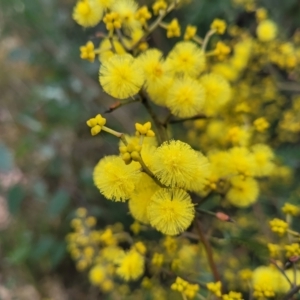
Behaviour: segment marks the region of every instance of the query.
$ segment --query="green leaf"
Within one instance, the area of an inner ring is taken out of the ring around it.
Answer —
[[[57,242],[54,246],[52,251],[51,252],[51,259],[52,267],[55,268],[62,260],[65,257],[66,253],[66,245],[64,241],[60,241],[62,242]]]
[[[25,196],[25,192],[24,188],[20,185],[16,185],[14,186],[8,190],[7,197],[8,201],[8,205],[10,213],[16,215],[20,210],[22,201],[24,200]]]
[[[55,241],[53,237],[51,236],[42,236],[37,243],[34,248],[31,254],[31,258],[35,261],[38,261],[47,254],[51,252],[55,243]]]
[[[4,144],[0,143],[0,171],[5,172],[12,170],[14,162],[13,160],[13,156],[11,152]]]
[[[48,206],[47,213],[49,217],[56,217],[62,213],[64,209],[68,206],[70,202],[70,198],[68,192],[64,189],[59,189],[54,195],[50,201],[49,205]]]

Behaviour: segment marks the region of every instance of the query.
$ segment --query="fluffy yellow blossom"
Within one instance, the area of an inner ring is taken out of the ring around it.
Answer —
[[[275,39],[277,35],[277,26],[273,21],[266,19],[268,20],[261,21],[258,25],[256,31],[257,36],[259,40],[263,42],[267,42],[271,41]]]
[[[197,27],[196,26],[188,25],[186,28],[184,35],[184,40],[190,40],[195,36],[197,31]]]
[[[227,80],[220,75],[212,73],[204,75],[200,78],[200,82],[203,86],[205,90],[206,94],[206,100],[204,104],[204,112],[209,115],[213,115],[217,113],[230,99],[231,95],[231,88]]]
[[[147,209],[148,218],[152,226],[159,231],[167,235],[176,235],[182,232],[188,228],[192,221],[194,217],[195,213],[194,206],[189,195],[185,191],[178,189],[160,189],[153,195]]]
[[[167,37],[170,38],[175,37],[179,37],[181,34],[181,29],[179,24],[178,19],[174,18],[166,27],[167,31]]]
[[[171,111],[174,115],[182,118],[194,116],[202,111],[203,106],[205,99],[205,91],[202,85],[195,79],[186,76],[182,78],[175,79],[166,99],[166,105]]]
[[[257,181],[255,179],[248,177],[249,178],[244,178],[240,176],[235,176],[230,180],[231,186],[226,195],[226,199],[233,205],[237,207],[247,207],[256,202],[257,198],[259,194],[259,189]]]
[[[221,286],[222,288],[221,281],[217,281],[219,282],[210,282],[206,284],[208,290],[218,297],[220,298],[222,294],[221,291]]]
[[[235,174],[239,174],[245,176],[253,176],[255,173],[256,166],[255,164],[255,160],[253,155],[247,148],[243,147],[235,147],[230,149],[229,153],[230,157],[230,169],[231,167],[233,173]]]
[[[134,192],[131,196],[129,202],[129,209],[131,214],[134,218],[135,219],[143,223],[149,223],[149,221],[147,215],[147,208],[150,202],[150,200],[153,195],[159,188],[155,182],[147,175],[142,173],[140,182],[138,183],[136,188]]]
[[[272,173],[275,166],[273,162],[274,156],[274,154],[272,150],[268,145],[262,144],[257,144],[251,147],[255,162],[255,176],[260,177],[268,176]]]
[[[122,55],[115,55],[108,59],[103,62],[100,68],[99,79],[102,86],[105,92],[114,97],[120,99],[125,99],[138,93],[144,82],[143,73],[135,59],[129,54]]]
[[[205,66],[205,56],[202,50],[194,43],[190,41],[183,41],[176,44],[173,49],[169,53],[166,62],[168,70],[173,73],[178,75],[185,74],[194,77],[198,75],[204,70]]]
[[[275,218],[269,222],[270,226],[272,231],[276,233],[280,236],[284,235],[288,229],[288,223],[284,221],[277,218]]]
[[[80,49],[80,53],[81,51],[80,57],[83,59],[85,59],[91,62],[94,62],[95,56],[96,55],[94,50],[94,46],[93,42],[89,41],[85,46],[81,46]]]
[[[300,245],[297,243],[293,243],[289,245],[285,245],[284,247],[286,252],[286,257],[288,257],[288,258],[292,256],[300,256]]]
[[[286,202],[282,208],[282,210],[284,214],[288,214],[292,216],[296,216],[299,215],[300,211],[300,207]]]
[[[190,299],[194,299],[194,298],[199,290],[200,288],[198,284],[191,284],[180,277],[177,277],[175,281],[171,286],[171,289],[175,291],[177,291],[185,295],[186,298]]]
[[[163,143],[156,151],[153,158],[153,168],[152,170],[162,183],[168,186],[190,189],[194,190],[195,186],[199,187],[204,185],[206,174],[207,176],[209,164],[207,159],[201,154],[192,149],[189,145],[178,140],[172,140]]]
[[[253,124],[255,128],[258,132],[263,132],[267,130],[265,129],[268,129],[270,125],[269,124],[269,123],[265,118],[261,117],[257,119],[253,122]]]
[[[210,27],[211,29],[216,31],[217,33],[221,35],[224,34],[226,29],[227,25],[225,21],[220,19],[214,19]]]
[[[102,283],[103,283],[106,278],[106,274],[105,269],[102,265],[96,265],[90,270],[89,275],[89,279],[92,284],[98,286]]]
[[[249,142],[250,136],[251,136],[249,130],[246,129],[248,128],[243,128],[239,126],[229,127],[226,137],[226,141],[227,139],[232,145],[239,146],[247,146]]]
[[[133,281],[138,279],[144,273],[144,269],[145,259],[140,253],[133,249],[132,249],[126,253],[119,258],[117,264],[118,264],[118,268],[116,270],[116,274],[124,280],[127,281]]]
[[[74,8],[73,13],[73,19],[80,25],[84,27],[92,27],[98,24],[102,18],[103,14],[103,9],[99,4],[98,6],[97,0],[79,0]]]
[[[130,32],[137,29],[141,27],[141,23],[135,17],[137,12],[138,6],[138,4],[133,0],[115,0],[112,6],[111,10],[114,12],[118,13],[122,21],[122,27]]]
[[[134,164],[126,165],[121,157],[115,156],[107,156],[101,159],[94,169],[93,176],[94,183],[103,195],[107,198],[111,200],[120,201],[124,201],[130,197],[134,190],[140,178],[141,173]]]

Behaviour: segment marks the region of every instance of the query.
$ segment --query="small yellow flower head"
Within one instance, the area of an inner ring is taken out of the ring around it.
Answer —
[[[135,17],[142,25],[146,25],[148,19],[149,20],[151,18],[151,14],[148,9],[148,7],[144,5],[145,6],[140,7],[138,11],[136,13]]]
[[[140,233],[141,229],[141,224],[139,222],[135,221],[130,225],[130,230],[132,231],[134,235],[138,235]]]
[[[227,25],[225,21],[220,19],[214,19],[210,27],[211,29],[217,31],[215,32],[221,35],[224,34],[226,29]]]
[[[102,18],[103,14],[103,8],[99,5],[98,4],[96,0],[79,0],[74,8],[73,13],[73,19],[80,25],[84,27],[92,27],[98,24]]]
[[[284,214],[288,214],[292,216],[298,216],[300,212],[300,207],[294,205],[286,202],[282,208],[282,210]]]
[[[131,32],[141,27],[141,23],[135,18],[138,7],[138,4],[133,0],[115,0],[115,1],[112,6],[112,11],[117,12],[121,18],[122,22],[122,26],[124,26],[124,29],[129,30],[127,31]]]
[[[101,159],[94,169],[93,176],[94,183],[100,191],[107,199],[117,201],[124,201],[130,197],[139,181],[141,174],[136,165],[131,164],[127,166],[124,162],[121,157],[115,156],[107,156]]]
[[[268,15],[268,13],[266,9],[264,8],[258,8],[256,11],[256,18],[258,22],[262,21],[266,19],[267,19]]]
[[[227,133],[226,138],[232,145],[239,146],[247,146],[250,138],[251,137],[250,134],[249,130],[247,128],[243,128],[239,126],[233,126],[235,127],[230,127]]]
[[[105,9],[110,9],[115,0],[97,0],[100,6],[101,6]]]
[[[227,294],[224,294],[222,297],[223,300],[242,300],[243,298],[242,299],[242,294],[238,292],[231,291]]]
[[[247,148],[243,147],[233,147],[235,148],[231,148],[229,152],[230,158],[229,157],[230,163],[230,167],[232,170],[233,174],[239,174],[243,176],[254,176],[256,168],[255,161],[255,159],[253,155]]]
[[[125,99],[134,95],[138,93],[144,82],[143,73],[135,59],[129,54],[123,55],[115,55],[103,62],[100,68],[99,79],[102,86],[105,92],[114,97],[120,99]]]
[[[220,298],[222,294],[221,289],[222,286],[221,281],[217,281],[219,282],[211,282],[207,283],[207,289],[215,295]]]
[[[194,116],[201,112],[202,110],[205,99],[205,91],[203,87],[197,80],[187,76],[175,79],[166,99],[166,103],[167,107],[171,110],[172,114],[181,118],[190,117]]]
[[[103,21],[106,25],[106,29],[110,31],[121,28],[122,24],[122,21],[120,15],[116,12],[110,12],[112,13],[108,13],[104,16]]]
[[[256,180],[250,177],[244,178],[241,176],[235,176],[230,180],[231,186],[226,195],[226,199],[233,205],[237,207],[247,207],[256,202],[259,194],[259,189],[258,184]]]
[[[208,172],[208,168],[209,166],[207,158],[200,153],[195,151],[187,144],[178,140],[170,140],[172,141],[164,142],[154,153],[152,170],[162,183],[168,186],[190,189],[194,189],[197,184],[199,188],[204,185],[205,179]]]
[[[197,31],[197,27],[196,26],[188,25],[186,28],[184,35],[184,39],[185,41],[190,40],[195,36]]]
[[[181,29],[177,18],[174,18],[167,26],[167,37],[170,38],[175,37],[179,37],[181,34]]]
[[[273,171],[275,166],[273,162],[274,158],[274,154],[272,150],[268,145],[262,144],[257,144],[251,147],[251,149],[255,160],[255,176],[259,177],[270,176]]]
[[[206,94],[206,100],[204,104],[204,112],[209,115],[213,115],[219,112],[220,109],[230,100],[231,96],[231,88],[227,80],[219,74],[211,73],[204,75],[200,78],[200,82],[203,86],[205,90]]]
[[[179,277],[177,277],[175,281],[171,286],[171,289],[175,291],[177,291],[184,294],[186,298],[190,299],[194,299],[194,298],[199,290],[200,288],[198,284],[191,284],[188,282]]]
[[[178,189],[160,189],[153,195],[150,202],[148,206],[147,212],[150,223],[153,227],[164,234],[169,235],[176,235],[182,232],[188,228],[192,221],[194,217],[195,213],[194,206],[191,201],[189,194],[182,190]]]
[[[269,243],[267,244],[270,255],[270,257],[275,258],[281,257],[280,256],[280,254],[281,250],[280,245]]]
[[[202,50],[194,43],[190,41],[185,41],[177,43],[174,47],[170,52],[166,60],[167,68],[171,73],[179,75],[184,74],[188,75],[192,77],[197,77],[205,68],[205,56]]]
[[[93,286],[94,285],[99,286],[104,281],[106,277],[106,273],[104,267],[100,265],[96,265],[90,270],[89,275],[89,279]]]
[[[249,269],[241,269],[243,270],[239,271],[238,276],[242,281],[246,282],[251,280],[252,278],[253,272]]]
[[[89,41],[88,41],[86,45],[80,47],[80,53],[81,51],[80,57],[83,59],[85,59],[91,62],[94,62],[95,56],[96,55],[94,51],[94,46],[93,42]]]
[[[168,6],[166,1],[164,0],[156,0],[152,7],[154,14],[155,15],[157,15],[162,11],[166,10],[167,6]]]
[[[146,248],[145,244],[140,241],[138,242],[133,245],[133,249],[134,249],[139,252],[139,253],[143,255],[147,252],[147,248]]]
[[[262,132],[266,131],[269,127],[270,126],[269,122],[263,117],[259,117],[261,118],[257,118],[253,123],[253,124],[255,128],[258,132]]]
[[[200,288],[198,284],[188,284],[186,288],[185,289],[184,293],[187,298],[190,299],[194,299],[196,295]]]
[[[140,145],[136,145],[132,143],[127,144],[129,145],[119,147],[122,159],[123,159],[126,165],[130,164],[133,161],[140,161],[140,157],[141,147]]]
[[[219,60],[224,60],[228,55],[231,51],[231,48],[224,43],[220,41],[219,42],[218,41],[214,50],[214,54],[216,55]]]
[[[133,249],[132,249],[126,253],[121,257],[119,258],[117,263],[118,267],[116,271],[116,274],[124,280],[127,281],[133,281],[138,279],[144,272],[144,267],[145,259],[140,253]]]
[[[286,257],[288,258],[294,256],[299,256],[300,254],[300,245],[297,243],[293,243],[289,245],[285,245],[284,247],[286,252]]]
[[[101,132],[102,128],[106,123],[106,119],[104,118],[99,114],[95,117],[90,119],[85,123],[90,127],[91,127],[91,133],[93,136],[96,135]]]
[[[267,19],[259,23],[257,27],[256,32],[258,39],[262,42],[269,42],[275,39],[277,35],[277,25],[272,21]]]
[[[152,265],[157,267],[161,267],[164,261],[164,255],[160,253],[155,252],[153,255],[152,260],[151,258],[151,263]]]
[[[288,229],[288,223],[284,221],[277,218],[275,218],[269,222],[270,226],[272,231],[276,233],[280,236],[283,236],[286,232]]]
[[[155,135],[155,134],[151,129],[151,122],[147,122],[143,125],[139,123],[137,123],[135,124],[136,132],[136,136],[145,135],[143,136],[150,137],[154,137]]]
[[[85,222],[88,227],[91,228],[95,226],[97,222],[96,218],[92,216],[88,216],[90,217],[86,218]]]
[[[116,54],[120,55],[125,54],[126,54],[126,51],[122,45],[117,39],[118,38],[114,37],[110,40],[109,38],[105,38],[101,41],[99,49],[99,60],[102,62],[108,59]],[[124,43],[127,44],[127,40],[124,39]],[[112,47],[111,42],[112,44],[113,42],[113,50]],[[113,51],[114,48],[115,54]]]
[[[79,207],[76,211],[76,215],[81,218],[83,218],[87,216],[87,209],[82,207],[80,209]]]

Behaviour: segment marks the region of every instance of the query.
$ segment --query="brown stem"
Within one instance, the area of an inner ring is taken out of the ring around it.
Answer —
[[[201,241],[203,243],[210,267],[214,277],[214,279],[216,282],[221,281],[220,276],[215,263],[214,260],[211,246],[207,239],[206,238],[202,230],[200,221],[196,218],[195,219],[194,223]]]
[[[174,120],[170,120],[169,123],[171,124],[180,123],[191,120],[205,119],[209,118],[204,114],[200,114],[192,117],[185,118]]]
[[[288,300],[292,299],[292,296],[297,293],[300,289],[300,285],[296,285],[298,286],[295,286],[289,290],[289,292],[281,299],[284,300]]]
[[[105,111],[103,112],[106,113],[110,113],[121,107],[126,105],[129,104],[136,102],[139,102],[139,99],[133,99],[123,102],[118,101],[113,104]]]

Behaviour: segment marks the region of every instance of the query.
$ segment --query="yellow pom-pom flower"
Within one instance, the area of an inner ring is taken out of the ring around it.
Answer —
[[[132,249],[126,253],[119,258],[117,262],[118,266],[116,270],[116,274],[124,280],[127,281],[133,281],[138,279],[144,272],[144,268],[145,258],[137,251],[133,249]]]
[[[147,23],[147,19],[148,21],[151,17],[151,14],[148,9],[148,7],[144,5],[145,6],[140,7],[138,11],[137,11],[135,16],[138,21],[143,25],[146,25]]]
[[[123,55],[115,55],[108,59],[103,62],[100,68],[100,72],[99,79],[102,86],[105,92],[114,97],[120,99],[125,99],[134,95],[138,93],[144,82],[143,73],[135,59],[129,54]]]
[[[118,201],[124,201],[127,199],[129,199],[135,188],[137,183],[140,179],[141,174],[136,165],[134,164],[126,165],[121,157],[115,156],[107,156],[101,159],[94,169],[93,176],[94,183],[103,195],[108,199]]]
[[[257,27],[256,32],[258,39],[263,42],[267,42],[271,41],[275,39],[277,35],[277,26],[273,21],[266,19],[268,20],[261,21]]]
[[[152,7],[153,10],[155,15],[157,15],[162,11],[166,10],[166,9],[168,5],[166,1],[164,0],[156,0]]]
[[[274,156],[274,154],[272,150],[268,145],[262,144],[257,144],[251,147],[251,149],[255,160],[255,176],[259,177],[270,176],[273,171],[275,166],[273,162]]]
[[[89,279],[92,284],[93,285],[98,286],[103,283],[106,278],[106,273],[104,267],[101,265],[96,265],[90,270],[89,275]]]
[[[195,116],[197,114],[201,112],[205,99],[205,91],[202,85],[195,79],[186,76],[182,78],[175,79],[172,86],[169,91],[168,96],[166,100],[166,105],[171,111],[174,115],[182,118]]]
[[[102,39],[102,40],[99,47],[99,59],[102,63],[103,62],[116,54],[121,55],[126,53],[126,51],[122,45],[117,39],[117,38],[114,37],[110,39],[106,38]],[[115,54],[112,50],[112,42],[113,44],[113,49],[115,50]],[[124,39],[124,43],[126,44],[126,39]]]
[[[231,88],[227,80],[219,74],[210,73],[205,75],[200,78],[200,82],[203,86],[206,92],[206,100],[204,104],[204,112],[209,115],[213,115],[217,113],[230,99],[231,95]]]
[[[122,21],[122,26],[124,26],[124,29],[128,30],[130,32],[135,30],[141,27],[141,23],[135,17],[137,12],[138,6],[138,4],[133,0],[115,0],[115,1],[112,6],[111,10],[114,12],[118,13]]]
[[[96,0],[79,0],[74,8],[73,13],[73,19],[80,25],[84,27],[91,27],[95,26],[99,23],[102,18],[103,14],[103,10],[102,6],[99,5]]]
[[[180,75],[181,74],[185,74],[194,77],[198,76],[205,68],[205,56],[203,52],[195,43],[188,41],[184,41],[176,44],[169,54],[166,61],[167,67],[172,73]]]
[[[220,298],[222,294],[221,292],[221,288],[222,286],[221,281],[217,281],[219,282],[211,282],[207,283],[207,289],[215,295]]]
[[[255,128],[258,132],[262,132],[266,131],[269,127],[270,125],[269,123],[265,118],[261,117],[259,118],[257,118],[253,123],[253,124]]]
[[[195,213],[194,206],[188,193],[182,190],[178,189],[160,189],[153,195],[147,209],[148,218],[151,225],[156,229],[164,234],[169,235],[176,235],[182,232],[187,229],[190,225],[194,217]]]
[[[257,198],[259,194],[259,189],[257,181],[255,179],[248,177],[249,178],[244,178],[240,176],[235,176],[230,180],[231,186],[226,195],[226,199],[233,205],[237,207],[247,207],[256,202]]]
[[[300,245],[297,243],[293,243],[289,245],[285,245],[284,247],[286,252],[286,257],[288,257],[288,258],[292,256],[300,256]]]
[[[187,144],[178,140],[170,140],[172,141],[165,142],[160,146],[154,154],[152,170],[154,173],[162,183],[168,186],[177,187],[194,190],[197,185],[199,187],[204,185],[205,179],[208,172],[209,164],[207,158],[194,150]]]
[[[158,190],[159,186],[147,175],[142,173],[140,182],[138,183],[136,188],[134,192],[131,196],[129,202],[129,210],[134,219],[135,219],[143,223],[144,223],[148,224],[149,222],[147,215],[147,208],[150,202],[150,200],[154,193]]]

